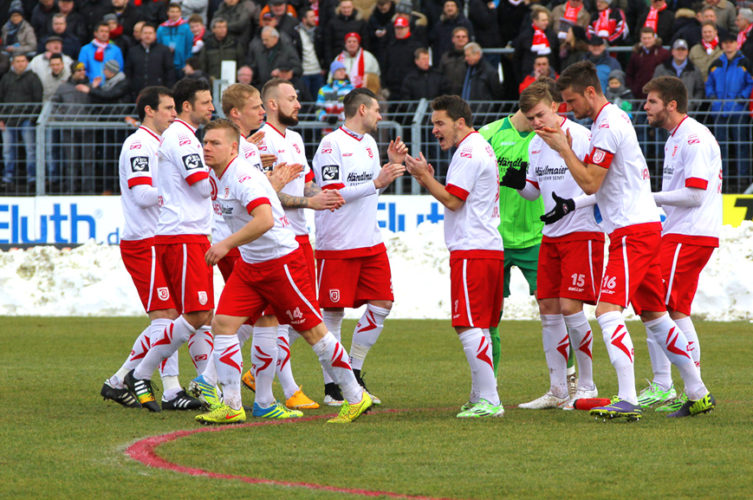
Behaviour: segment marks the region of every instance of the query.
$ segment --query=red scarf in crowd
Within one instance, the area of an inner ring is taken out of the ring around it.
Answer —
[[[202,40],[206,30],[205,27],[202,27],[201,31],[198,35],[194,35],[193,40],[193,45],[194,45],[198,44],[196,43]]]
[[[172,27],[179,26],[186,23],[187,22],[184,18],[179,18],[175,21],[170,21],[169,19],[164,22],[160,24],[160,26],[167,27]]]
[[[595,24],[595,31],[598,36],[604,36],[600,34],[603,31],[608,32],[606,33],[611,34],[610,19],[611,10],[612,9],[608,8],[598,13],[599,14],[598,18]]]
[[[311,2],[310,1],[309,8],[314,12],[315,16],[315,21],[316,25],[319,25],[319,1],[317,0],[315,0]]]
[[[718,36],[711,41],[712,42],[707,42],[702,39],[701,42],[705,50],[708,55],[711,55],[717,46],[718,46],[719,40]]]
[[[532,52],[535,52],[540,55],[547,55],[551,53],[550,44],[546,35],[544,31],[533,25],[533,29],[534,31],[531,49]]]
[[[745,43],[750,33],[751,29],[753,29],[753,24],[751,25],[750,25],[744,30],[738,33],[737,38],[737,43],[738,49],[741,49],[743,44]]]
[[[100,42],[96,39],[92,39],[92,43],[96,48],[94,57],[96,61],[101,62],[104,60],[105,50],[109,44],[109,42],[104,43]]]
[[[651,27],[656,34],[658,30],[658,14],[662,11],[667,8],[666,2],[662,8],[658,9],[651,7],[643,27]]]
[[[358,52],[355,57],[357,60],[355,66],[348,69],[348,74],[350,81],[354,88],[360,88],[364,86],[365,80],[365,65],[363,49],[359,48]],[[347,69],[346,59],[349,55],[346,50],[338,55],[336,59],[346,65]]]
[[[578,7],[571,6],[570,2],[568,1],[565,7],[565,12],[563,18],[569,22],[573,25],[577,25],[577,18],[579,13],[583,7],[583,3]]]

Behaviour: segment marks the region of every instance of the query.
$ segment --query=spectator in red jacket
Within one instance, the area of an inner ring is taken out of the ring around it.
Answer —
[[[539,78],[545,76],[556,80],[558,76],[552,68],[549,62],[549,57],[544,55],[538,55],[534,60],[534,67],[533,72],[526,76],[519,86],[519,92],[522,93],[524,89]]]

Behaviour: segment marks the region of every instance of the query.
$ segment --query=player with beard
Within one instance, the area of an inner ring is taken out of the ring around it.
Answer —
[[[225,256],[230,248],[238,247],[241,255],[223,291],[212,327],[215,337],[214,360],[216,364],[218,381],[223,387],[224,402],[213,407],[210,412],[195,417],[201,423],[226,424],[244,421],[246,417],[240,394],[242,360],[236,331],[247,320],[255,321],[269,305],[273,308],[275,315],[292,325],[311,346],[323,366],[337,382],[346,397],[338,416],[328,421],[332,423],[351,423],[372,405],[369,394],[358,385],[341,344],[327,331],[318,309],[314,284],[309,275],[301,250],[274,190],[262,172],[237,159],[239,136],[237,127],[229,120],[216,120],[207,126],[204,142],[206,163],[213,169],[212,178],[217,186],[216,197],[224,218],[233,232],[228,238],[214,244],[206,253],[206,264],[212,265]],[[274,406],[281,411],[279,403]]]
[[[692,304],[698,284],[699,276],[719,242],[719,234],[722,222],[722,201],[721,190],[722,168],[720,147],[709,129],[687,115],[688,100],[686,86],[676,77],[663,76],[650,81],[642,88],[647,95],[645,106],[649,126],[666,129],[670,134],[665,146],[662,191],[654,193],[654,200],[666,211],[667,217],[663,224],[660,257],[662,274],[666,288],[664,300],[670,315],[688,339],[688,349],[699,372],[701,352],[698,336],[690,316]],[[643,406],[650,406],[666,401],[664,394],[673,388],[670,361],[650,335],[647,339],[654,377],[651,383],[641,394],[638,401]],[[677,399],[659,407],[656,411],[677,411],[689,402],[684,394]]]
[[[158,150],[159,174],[157,180],[160,211],[155,240],[156,253],[166,277],[167,287],[180,316],[173,321],[162,319],[159,332],[150,338],[151,347],[141,363],[124,378],[129,389],[137,395],[142,405],[154,411],[156,406],[151,385],[151,376],[159,364],[174,353],[184,343],[188,342],[190,355],[199,374],[203,373],[212,351],[213,341],[209,325],[214,307],[213,270],[204,260],[204,255],[209,248],[209,236],[211,232],[212,210],[210,198],[212,189],[209,179],[209,169],[204,165],[202,146],[195,134],[198,127],[209,122],[214,110],[209,86],[205,81],[185,78],[176,83],[173,92],[178,118],[165,130]]]
[[[302,136],[288,127],[297,125],[300,106],[295,89],[288,81],[274,77],[263,86],[261,102],[267,115],[267,121],[260,129],[262,136],[259,146],[261,153],[275,156],[277,162],[304,166],[303,170],[277,193],[305,257],[305,261],[311,280],[315,283],[314,258],[303,209],[310,208],[315,210],[336,209],[344,203],[337,191],[322,191],[313,181],[313,174],[306,158]],[[254,327],[254,339],[252,347],[252,369],[244,374],[243,381],[246,386],[256,391],[256,399],[263,406],[268,406],[273,401],[271,384],[276,372],[284,393],[287,407],[295,409],[314,409],[320,406],[304,394],[301,387],[297,385],[293,376],[290,360],[290,345],[299,335],[287,325],[280,325],[270,308]]]
[[[406,164],[411,175],[445,207],[445,239],[450,255],[452,325],[457,333],[471,371],[471,388],[469,400],[461,408],[457,418],[484,418],[503,417],[504,411],[497,389],[497,383],[493,368],[491,342],[489,328],[498,323],[503,300],[502,286],[504,269],[503,241],[497,229],[499,222],[499,172],[494,151],[481,135],[473,129],[473,119],[469,104],[456,95],[443,95],[431,102],[433,131],[443,152],[456,147],[447,174],[446,186],[435,179],[433,167],[427,163],[422,153],[418,158],[406,157]]]
[[[162,134],[176,118],[175,104],[170,89],[153,86],[142,90],[137,99],[137,111],[141,125],[123,144],[120,156],[119,175],[122,195],[121,200],[125,222],[120,248],[124,265],[131,276],[151,322],[141,333],[134,343],[130,354],[119,370],[105,381],[100,393],[103,397],[117,402],[126,407],[138,407],[142,406],[124,384],[124,377],[139,364],[148,351],[152,337],[161,333],[165,323],[177,318],[178,314],[168,290],[162,267],[156,257],[154,239],[159,215],[158,192],[155,182],[158,170],[157,153]],[[186,395],[178,380],[178,356],[176,351],[159,367],[164,389],[161,407],[165,410],[197,409],[201,406],[199,401]],[[154,409],[155,401],[146,403]]]
[[[610,237],[608,260],[603,276],[596,313],[610,359],[617,373],[619,394],[609,405],[592,409],[590,413],[598,417],[640,419],[643,412],[638,404],[635,386],[633,345],[622,315],[623,310],[631,304],[644,323],[646,330],[680,372],[685,382],[689,406],[669,415],[675,417],[698,414],[713,409],[716,403],[702,381],[689,352],[687,338],[666,312],[659,255],[661,242],[661,225],[657,208],[650,190],[650,175],[630,119],[620,108],[608,102],[602,91],[594,65],[586,60],[572,65],[565,69],[556,83],[563,99],[577,119],[592,118],[590,152],[581,162],[571,147],[572,138],[560,129],[545,128],[537,131],[538,135],[563,158],[574,179],[586,194],[594,194],[603,219],[602,226]]]
[[[403,164],[408,150],[400,137],[390,143],[388,149],[389,163],[380,168],[378,147],[373,137],[381,117],[377,98],[369,89],[361,88],[351,91],[344,99],[345,121],[343,125],[323,138],[314,157],[313,166],[317,182],[323,190],[338,190],[345,202],[343,207],[335,211],[317,211],[315,216],[317,273],[319,282],[319,302],[323,309],[323,318],[328,330],[339,339],[345,307],[357,308],[366,303],[366,310],[355,328],[350,353],[353,371],[362,387],[366,388],[361,371],[367,354],[378,338],[393,304],[390,264],[376,218],[378,195],[406,170]],[[336,404],[343,399],[333,381],[325,375],[325,404]],[[380,404],[380,400],[372,395],[375,404]]]

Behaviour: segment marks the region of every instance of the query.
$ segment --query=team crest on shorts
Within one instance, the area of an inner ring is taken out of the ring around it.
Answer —
[[[335,303],[339,302],[340,298],[340,290],[338,289],[330,289],[329,292],[329,297],[331,301]]]
[[[207,303],[208,299],[207,292],[205,291],[199,291],[198,294],[198,298],[199,302],[201,305],[205,305]]]
[[[170,294],[169,293],[169,289],[166,287],[161,287],[157,288],[157,295],[160,300],[165,301],[169,298]]]

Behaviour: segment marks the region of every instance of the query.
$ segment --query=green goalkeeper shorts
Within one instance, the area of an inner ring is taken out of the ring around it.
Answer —
[[[513,266],[518,267],[522,272],[529,286],[530,295],[535,295],[537,284],[537,269],[540,244],[529,247],[520,249],[504,249],[504,286],[503,290],[505,299],[510,295],[510,273]]]

